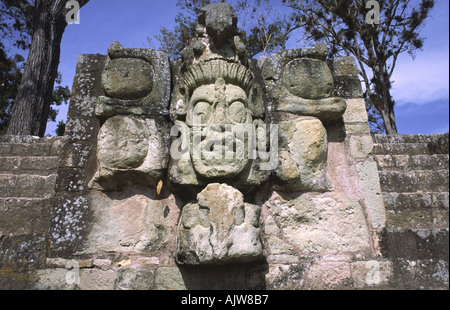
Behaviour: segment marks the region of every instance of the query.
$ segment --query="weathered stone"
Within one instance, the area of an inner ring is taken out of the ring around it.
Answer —
[[[284,83],[289,92],[296,96],[308,99],[318,99],[330,97],[334,87],[334,83],[332,74],[326,63],[319,60],[311,59],[294,59],[287,64],[283,73]]]
[[[327,133],[320,120],[312,118],[306,118],[293,121],[287,121],[279,123],[279,155],[279,164],[277,168],[276,173],[279,183],[274,186],[277,189],[296,191],[316,191],[320,192],[330,190],[331,184],[327,174]]]
[[[46,255],[46,247],[47,239],[45,234],[39,234],[35,233],[24,235],[12,235],[6,236],[0,233],[0,268],[12,268],[16,270],[35,270],[41,268],[45,265]]]
[[[264,233],[267,235],[277,235],[280,231],[280,230],[275,221],[273,217],[271,215],[267,217],[264,222]]]
[[[54,255],[61,253],[67,254],[67,252],[75,251],[80,244],[84,241],[84,231],[86,227],[86,217],[89,207],[89,202],[87,198],[81,195],[69,195],[67,194],[56,197],[52,210],[51,217],[52,221],[50,229],[50,238],[51,249]]]
[[[270,236],[268,240],[268,244],[270,251],[270,253],[274,255],[285,254],[291,253],[293,249],[294,248],[280,239],[274,236]]]
[[[125,116],[116,116],[107,120],[100,130],[98,140],[98,158],[101,166],[110,168],[125,169],[131,169],[139,167],[143,163],[148,152],[149,137],[150,135],[148,128],[142,120]]]
[[[191,157],[195,170],[200,174],[208,178],[221,177],[230,178],[240,174],[249,162],[248,148],[246,140],[241,138],[237,135],[230,138],[232,143],[237,145],[236,148],[243,152],[243,158],[239,159],[236,153],[230,153],[231,160],[224,155],[224,144],[227,134],[221,131],[215,131],[213,127],[236,123],[239,124],[247,124],[251,123],[251,115],[242,102],[245,102],[247,97],[244,91],[240,88],[233,85],[223,86],[221,91],[217,90],[218,85],[205,85],[196,89],[193,94],[191,101],[196,103],[192,110],[192,117],[199,117],[202,123],[209,123],[213,126],[207,131],[205,139],[201,141],[196,145],[192,144],[191,149]],[[212,103],[222,90],[224,92],[222,100],[227,100],[227,103],[223,102],[224,106],[220,106],[215,109],[210,111],[211,108],[209,103],[202,102],[197,102],[199,97]],[[191,115],[188,113],[188,121]],[[196,135],[200,138],[200,134]]]
[[[351,271],[350,264],[346,262],[335,262],[319,261],[309,267],[305,273],[305,286],[309,289],[343,289],[351,287]]]
[[[259,259],[262,254],[262,247],[259,236],[259,217],[260,207],[244,203],[243,196],[238,190],[224,184],[209,184],[197,197],[199,203],[186,205],[183,209],[178,229],[178,238],[177,261],[181,264],[204,264],[234,262],[245,262]]]
[[[448,232],[449,218],[448,135],[375,135],[372,142],[356,66],[352,57],[328,59],[326,45],[320,44],[311,49],[286,50],[258,60],[248,60],[234,10],[227,4],[212,4],[201,10],[195,37],[183,53],[183,57],[171,67],[167,55],[146,49],[127,49],[116,43],[111,44],[107,55],[79,55],[65,138],[44,138],[0,135],[0,288],[43,289],[391,289],[448,289]],[[173,133],[172,145],[169,140],[169,111],[172,122],[188,130]],[[70,284],[66,277],[78,272],[80,284]],[[184,147],[197,145],[203,152],[197,157],[196,150]],[[169,145],[173,155],[168,166]],[[169,177],[164,176],[169,165]]]
[[[167,122],[163,119],[147,119],[143,120],[133,116],[116,116],[107,120],[99,132],[98,143],[97,156],[99,163],[99,168],[94,180],[98,182],[105,190],[110,190],[123,187],[127,187],[132,184],[143,184],[156,187],[157,183],[162,179],[168,165],[169,157],[168,143],[169,139],[169,130]]]
[[[343,119],[345,123],[366,122],[368,122],[368,118],[364,99],[360,98],[362,99],[348,99],[346,100],[347,108],[344,114],[343,115]]]
[[[176,223],[179,215],[179,211],[172,195],[165,199],[160,199],[152,195],[135,194],[128,198],[126,194],[121,197],[119,196],[112,200],[102,195],[97,195],[92,197],[92,211],[96,219],[95,224],[90,232],[85,241],[84,251],[88,253],[115,251],[134,251],[139,252],[163,250],[170,246],[172,238],[175,238]]]
[[[323,121],[331,122],[339,119],[344,113],[346,109],[346,104],[344,99],[337,97],[331,97],[334,86],[334,82],[329,68],[323,60],[326,55],[326,46],[324,52],[320,44],[311,49],[303,49],[289,50],[276,53],[266,58],[263,67],[263,74],[265,82],[265,88],[269,101],[273,106],[275,112],[287,112],[301,115],[317,117]]]
[[[182,275],[178,267],[161,267],[156,270],[155,278],[156,290],[187,290],[186,285]]]
[[[357,254],[366,253],[370,253],[371,249],[370,242],[370,236],[363,210],[360,204],[345,198],[334,199],[329,197],[315,197],[308,194],[304,194],[293,200],[287,201],[282,201],[275,193],[265,205],[270,209],[288,241],[299,249],[304,256],[316,254],[325,255],[343,253]]]
[[[115,283],[115,289],[122,290],[145,290],[154,289],[153,284],[155,276],[155,272],[152,270],[142,270],[126,269],[122,269],[118,271],[117,276]]]
[[[80,269],[80,284],[78,285],[79,289],[84,290],[113,290],[115,282],[117,275],[116,271],[110,270],[88,269]]]
[[[394,272],[393,281],[395,278],[395,287],[407,290],[448,290],[449,286],[449,267],[448,260],[426,259],[421,260],[397,259],[394,266]]]
[[[231,36],[233,36],[236,30],[237,22],[237,18],[236,14],[231,6],[227,3],[220,3],[216,4],[212,4],[208,5],[201,9],[201,14],[198,21],[206,26],[206,31],[208,34],[214,41],[216,45],[221,46],[226,43],[227,39]]]
[[[364,158],[366,157],[372,152],[373,148],[373,141],[371,135],[352,135],[349,140],[350,154],[352,157],[357,158]]]
[[[351,98],[362,97],[363,93],[360,80],[359,78],[358,69],[356,65],[355,58],[351,56],[346,56],[342,57],[338,57],[332,60],[331,66],[334,78],[335,86],[334,92],[336,96],[347,98]]]
[[[430,210],[423,210],[386,210],[387,220],[387,226],[391,229],[430,229],[433,227],[433,223],[432,214]]]
[[[164,115],[168,115],[168,106],[170,98],[170,90],[171,74],[168,56],[164,53],[159,51],[147,49],[138,49],[124,48],[119,42],[113,42],[108,49],[108,54],[110,61],[106,66],[102,76],[102,86],[106,96],[100,96],[95,107],[95,113],[97,117],[103,119],[117,115],[133,115],[146,117]]]
[[[105,92],[108,97],[126,100],[141,99],[150,93],[152,89],[153,79],[153,70],[151,65],[146,61],[139,59],[134,59],[120,58],[118,59],[114,59],[106,65],[102,78],[102,86]]]
[[[300,264],[270,264],[268,272],[265,279],[266,283],[266,288],[270,290],[297,290],[303,288],[305,267]]]
[[[332,62],[332,68],[333,74],[336,78],[336,76],[340,77],[344,76],[349,77],[353,77],[358,78],[359,75],[357,66],[356,65],[355,58],[351,56],[343,56],[341,57],[336,57]]]
[[[66,277],[69,271],[68,269],[62,268],[55,268],[51,269],[37,270],[35,282],[33,285],[33,289],[40,290],[72,290],[76,289],[77,285],[75,283],[67,284]]]
[[[263,123],[264,111],[262,89],[255,81],[248,65],[248,61],[243,52],[236,26],[235,14],[229,4],[211,4],[204,8],[199,17],[198,36],[183,53],[183,64],[180,69],[180,79],[175,82],[171,106],[171,116],[176,125],[182,128],[181,133],[182,149],[189,151],[178,158],[172,158],[170,172],[172,181],[182,185],[205,185],[212,182],[226,180],[226,182],[240,187],[258,185],[266,178],[259,171],[260,157],[250,154],[249,145],[261,144],[261,148],[266,152],[266,145],[262,146],[263,142],[257,141],[256,124]],[[174,143],[180,144],[178,138]]]
[[[384,203],[382,196],[379,178],[378,176],[377,163],[367,161],[357,165],[357,171],[359,179],[363,194],[366,200],[367,206],[367,210],[372,228],[376,229],[379,228],[384,228],[386,223],[386,215]]]
[[[354,287],[358,289],[363,288],[375,288],[379,287],[381,288],[389,286],[391,278],[393,277],[393,267],[391,262],[387,261],[379,261],[374,260],[370,261],[360,261],[351,263],[351,271],[353,283]]]
[[[370,126],[369,127],[368,123],[354,123],[352,124],[345,124],[346,134],[351,135],[369,134],[371,133]]]
[[[28,235],[33,233],[44,234],[48,232],[51,220],[50,217],[50,208],[51,200],[45,199],[9,198],[7,199],[0,199],[0,231],[5,235]]]

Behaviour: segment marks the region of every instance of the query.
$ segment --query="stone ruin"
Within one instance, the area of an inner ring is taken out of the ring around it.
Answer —
[[[171,63],[167,55],[157,50],[126,48],[116,41],[110,45],[106,55],[79,55],[65,138],[51,142],[59,161],[54,180],[55,191],[42,198],[48,210],[48,231],[43,230],[34,237],[33,263],[33,278],[27,278],[25,287],[60,289],[155,289],[226,288],[249,289],[392,288],[393,263],[382,251],[382,237],[386,227],[386,211],[381,192],[377,162],[372,158],[373,143],[355,61],[350,57],[327,58],[327,47],[322,43],[308,49],[285,50],[257,60],[249,59],[237,25],[237,16],[229,4],[212,4],[203,8],[198,18],[197,36],[183,52],[182,60]],[[75,265],[77,272],[71,282],[65,278]]]

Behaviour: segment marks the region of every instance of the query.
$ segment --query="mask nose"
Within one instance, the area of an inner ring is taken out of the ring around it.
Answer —
[[[226,101],[225,91],[226,87],[225,81],[221,78],[218,78],[215,84],[215,90],[216,94],[213,106],[214,106],[214,112],[212,120],[212,124],[224,126],[223,125],[229,124],[228,109],[228,105]]]
[[[230,123],[229,121],[228,112],[228,108],[224,102],[219,102],[216,106],[214,112],[212,120],[212,124],[214,125],[218,125],[223,126]]]

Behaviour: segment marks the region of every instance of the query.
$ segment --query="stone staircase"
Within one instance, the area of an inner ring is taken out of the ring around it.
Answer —
[[[50,227],[52,202],[54,195],[59,163],[59,154],[62,144],[60,138],[42,138],[27,136],[22,137],[10,136],[0,136],[0,288],[22,289],[22,287],[10,286],[10,283],[26,283],[30,275],[27,271],[28,268],[36,268],[45,261],[44,255],[47,244],[47,236]],[[16,281],[20,278],[24,281]]]
[[[423,135],[374,135],[374,145],[373,154],[378,166],[382,193],[385,204],[387,216],[387,224],[382,240],[383,254],[393,260],[396,282],[393,286],[404,289],[448,289],[449,247],[449,134],[442,135],[434,134],[429,136]]]

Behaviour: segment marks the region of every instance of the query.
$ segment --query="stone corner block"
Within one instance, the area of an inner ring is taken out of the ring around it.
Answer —
[[[358,175],[361,188],[367,204],[367,209],[370,221],[372,228],[376,229],[380,229],[386,227],[386,212],[382,195],[378,170],[376,162],[369,161],[365,161],[365,162],[357,164],[356,167]]]

